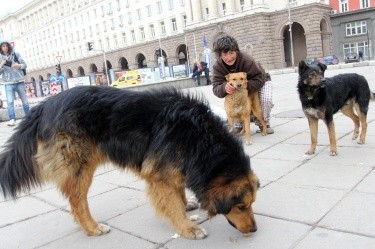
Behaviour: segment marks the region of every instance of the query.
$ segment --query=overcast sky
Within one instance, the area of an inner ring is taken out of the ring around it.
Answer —
[[[12,0],[14,1],[6,0],[0,0],[0,17],[2,17],[8,13],[9,12],[13,12],[21,8],[27,4],[33,1],[34,0]]]

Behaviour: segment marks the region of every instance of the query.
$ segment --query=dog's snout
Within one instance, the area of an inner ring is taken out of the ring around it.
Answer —
[[[257,231],[257,227],[255,226],[256,227],[252,227],[250,230],[251,233],[253,233]]]
[[[322,83],[325,83],[326,81],[327,80],[323,77],[321,80]]]

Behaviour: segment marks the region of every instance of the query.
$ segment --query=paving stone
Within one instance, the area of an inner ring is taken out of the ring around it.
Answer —
[[[9,224],[31,218],[38,215],[49,212],[56,209],[56,208],[43,202],[31,197],[26,196],[21,198],[14,201],[13,200],[0,203],[0,227]]]
[[[288,161],[277,160],[269,159],[264,159],[255,157],[251,159],[251,166],[253,170],[260,180],[262,185],[263,180],[264,181],[274,181],[285,175],[291,171],[295,168],[300,164],[300,162]]]
[[[309,226],[302,224],[256,215],[255,218],[257,222],[258,231],[252,234],[248,237],[244,237],[239,231],[230,226],[224,216],[219,216],[205,222],[203,224],[208,233],[208,237],[203,240],[193,240],[191,241],[184,238],[175,239],[165,245],[169,249],[191,248],[198,249],[207,249],[228,248],[245,249],[258,248],[267,249],[276,248],[274,249],[292,248],[292,246],[310,230]]]
[[[369,175],[365,177],[361,183],[355,188],[355,192],[356,191],[362,192],[375,194],[375,170],[373,170]]]
[[[157,216],[154,210],[149,203],[138,208],[126,213],[116,217],[107,221],[108,224],[117,228],[121,230],[142,238],[146,239],[155,243],[164,243],[172,239],[176,232],[166,219],[163,219]],[[188,218],[192,215],[198,214],[201,218],[196,222],[198,223],[202,222],[202,220],[206,219],[206,213],[201,210],[195,210],[188,213]]]
[[[139,180],[139,177],[136,176],[132,173],[125,170],[121,170],[117,169],[94,177],[94,182],[96,178],[97,179],[101,181],[109,183],[118,185],[119,186],[125,186],[129,183]]]
[[[105,249],[129,248],[134,249],[154,249],[159,247],[159,245],[150,242],[142,239],[120,231],[115,229],[111,229],[110,233],[100,236],[87,236],[82,232],[78,232],[67,236],[39,248],[52,249],[59,249],[63,248],[76,249],[90,249],[99,247]]]
[[[20,248],[25,249],[38,247],[55,240],[66,236],[72,233],[79,231],[79,227],[73,220],[69,214],[65,212],[57,210],[46,214],[40,215],[34,217],[12,225],[1,228],[0,247],[5,249],[12,248]]]
[[[257,198],[253,205],[255,213],[275,217],[302,222],[309,224],[313,224],[319,221],[336,203],[340,201],[347,192],[342,190],[326,189],[307,186],[301,186],[277,183],[274,182],[270,184],[258,191]]]
[[[375,238],[369,238],[369,237],[352,234],[329,230],[321,228],[317,228],[310,232],[307,237],[302,240],[294,249],[341,249],[345,248],[366,249],[375,249]]]
[[[308,162],[282,178],[279,182],[282,183],[292,184],[304,186],[311,186],[318,187],[339,189],[350,190],[362,180],[364,176],[368,174],[371,170],[371,168],[364,167],[348,166],[344,167],[340,165],[332,164],[325,164]]]
[[[338,229],[344,231],[361,234],[369,236],[375,237],[375,212],[371,211],[375,209],[375,194],[352,192],[347,196],[332,210],[329,213],[318,225],[333,229]]]

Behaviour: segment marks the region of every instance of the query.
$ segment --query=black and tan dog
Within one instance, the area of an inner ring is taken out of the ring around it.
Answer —
[[[234,128],[234,121],[238,120],[243,123],[243,127],[239,134],[241,136],[245,131],[246,142],[247,146],[251,144],[250,137],[250,118],[251,112],[261,123],[263,128],[262,135],[267,135],[266,128],[267,126],[264,120],[260,103],[258,91],[249,94],[247,88],[247,76],[246,72],[239,72],[237,73],[231,73],[226,75],[226,79],[236,90],[233,94],[229,94],[225,97],[224,106],[225,110],[227,114],[228,120],[229,131],[232,132]]]
[[[308,119],[311,136],[311,147],[305,154],[314,154],[317,144],[318,120],[321,119],[326,123],[328,129],[330,144],[330,155],[337,155],[337,150],[335,130],[333,119],[333,115],[340,110],[345,115],[352,119],[354,123],[354,131],[352,139],[354,140],[358,138],[360,125],[361,129],[358,144],[364,144],[365,142],[367,127],[367,115],[370,99],[374,99],[374,94],[370,91],[368,83],[364,77],[355,73],[349,74],[342,74],[329,78],[323,77],[327,66],[321,63],[311,65],[307,65],[303,60],[299,64],[299,79],[297,88],[304,113]]]
[[[246,235],[257,230],[252,207],[259,184],[256,176],[250,168],[250,159],[245,153],[241,142],[230,134],[220,120],[203,101],[173,89],[154,90],[150,92],[135,92],[106,87],[77,87],[52,97],[32,109],[16,129],[0,155],[0,186],[5,196],[15,197],[20,192],[42,184],[46,181],[53,181],[62,193],[68,198],[74,218],[88,235],[100,235],[109,232],[109,227],[94,220],[89,211],[87,195],[96,167],[101,164],[111,162],[121,169],[125,168],[135,173],[146,181],[148,194],[157,213],[169,220],[175,229],[183,236],[190,239],[201,239],[206,236],[206,232],[187,218],[185,209],[188,203],[185,194],[185,188],[191,189],[195,194],[203,209],[207,210],[209,217],[224,213],[230,224]]]

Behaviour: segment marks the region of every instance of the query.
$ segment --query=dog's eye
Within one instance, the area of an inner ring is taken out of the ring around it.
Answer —
[[[245,207],[247,206],[243,204],[242,205],[238,205],[237,208],[241,211],[245,211],[249,208]]]

